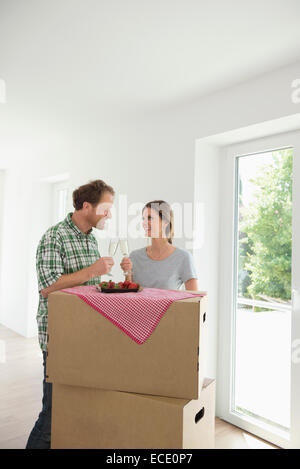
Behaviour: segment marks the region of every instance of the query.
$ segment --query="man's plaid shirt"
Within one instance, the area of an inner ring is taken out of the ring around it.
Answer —
[[[39,304],[37,316],[38,331],[40,346],[43,351],[47,350],[48,299],[42,297],[41,290],[49,286],[55,282],[64,274],[70,274],[89,266],[95,262],[100,256],[98,249],[98,243],[91,230],[88,234],[84,234],[72,221],[72,213],[69,213],[63,221],[48,229],[41,239],[37,248],[36,263],[39,292]],[[95,277],[83,285],[96,285],[101,281],[100,277]]]

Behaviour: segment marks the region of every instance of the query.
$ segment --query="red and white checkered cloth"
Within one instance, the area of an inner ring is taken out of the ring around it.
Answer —
[[[96,286],[79,286],[77,287],[64,289],[63,292],[74,294],[78,296],[90,306],[96,310],[118,327],[130,337],[138,344],[142,344],[148,339],[171,304],[176,301],[197,296],[203,296],[206,294],[196,293],[191,293],[183,291],[157,289],[151,288],[145,288],[141,291],[136,293],[102,293],[97,290]]]

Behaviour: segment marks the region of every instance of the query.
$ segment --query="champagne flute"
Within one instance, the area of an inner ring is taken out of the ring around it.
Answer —
[[[118,246],[118,239],[111,239],[109,245],[108,253],[109,257],[114,257],[115,254]],[[108,276],[112,277],[112,275],[111,273],[107,273]]]
[[[125,239],[120,239],[119,241],[121,253],[122,253],[123,257],[129,257],[128,240],[124,238]],[[125,276],[129,274],[129,272],[124,272],[124,274]]]

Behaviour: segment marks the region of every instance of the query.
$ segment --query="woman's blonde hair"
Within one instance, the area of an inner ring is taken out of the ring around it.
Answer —
[[[145,209],[149,208],[155,210],[158,214],[161,220],[167,221],[166,234],[169,243],[172,244],[172,240],[174,236],[174,215],[173,211],[168,203],[162,200],[154,200],[152,201],[147,203],[144,207],[142,213]]]

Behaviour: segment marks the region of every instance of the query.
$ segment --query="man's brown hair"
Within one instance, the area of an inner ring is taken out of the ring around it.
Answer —
[[[92,206],[96,206],[99,202],[102,196],[105,192],[109,192],[113,195],[115,195],[114,189],[101,180],[90,181],[88,184],[83,185],[76,189],[73,193],[73,205],[76,210],[81,210],[84,202],[89,202]]]

